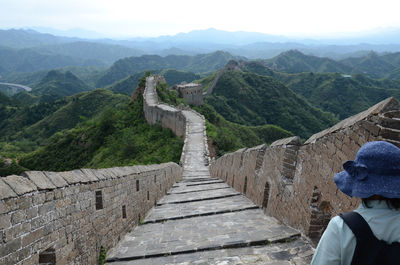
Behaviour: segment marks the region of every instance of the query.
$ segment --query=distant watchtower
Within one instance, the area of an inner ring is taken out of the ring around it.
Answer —
[[[172,88],[176,90],[179,92],[180,97],[182,97],[186,100],[188,104],[195,105],[202,105],[203,103],[203,97],[202,86],[199,84],[191,83],[185,84],[187,83],[182,83],[178,85],[176,85]]]

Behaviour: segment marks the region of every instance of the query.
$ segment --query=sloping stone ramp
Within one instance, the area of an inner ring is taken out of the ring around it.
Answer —
[[[183,164],[183,176],[181,181],[175,184],[165,197],[152,209],[141,225],[123,238],[116,247],[108,252],[107,264],[127,265],[146,264],[152,265],[171,264],[267,264],[271,265],[276,264],[309,264],[309,260],[313,250],[309,244],[301,237],[298,231],[281,224],[274,218],[266,215],[246,197],[218,179],[210,177],[208,166],[208,161],[203,132],[204,120],[190,111],[182,111],[188,121],[185,144],[185,154]]]

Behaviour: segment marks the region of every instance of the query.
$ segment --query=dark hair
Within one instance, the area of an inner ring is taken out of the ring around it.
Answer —
[[[378,199],[366,198],[362,199],[363,204],[368,208],[372,208],[371,207],[369,204],[370,201],[374,200],[385,201],[387,205],[390,209],[400,210],[400,198],[389,198],[381,197]]]

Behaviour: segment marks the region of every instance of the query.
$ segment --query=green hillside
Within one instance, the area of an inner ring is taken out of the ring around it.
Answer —
[[[101,89],[97,89],[89,92],[86,92],[62,99],[30,105],[23,105],[9,109],[5,112],[4,117],[0,122],[0,143],[0,153],[9,155],[24,153],[34,150],[38,146],[47,144],[48,138],[56,132],[66,129],[74,128],[80,122],[91,118],[97,115],[109,107],[113,108],[120,105],[129,102],[129,97],[124,95],[116,94],[108,90]]]
[[[144,78],[140,83],[140,92],[135,101],[130,104],[123,104],[118,107],[106,109],[100,116],[94,118],[78,124],[75,128],[58,132],[50,138],[49,144],[28,155],[21,157],[20,161],[20,165],[33,170],[51,170],[58,171],[86,167],[95,168],[143,164],[147,164],[160,163],[170,161],[179,162],[181,152],[183,145],[183,140],[175,136],[172,131],[161,128],[161,126],[149,126],[145,120],[142,107],[143,103],[142,93],[144,89]]]
[[[173,86],[177,84],[179,84],[184,81],[188,83],[192,82],[194,80],[199,79],[202,77],[198,74],[196,74],[192,72],[178,70],[172,69],[164,69],[166,70],[162,70],[159,74],[163,76],[169,85],[169,86]]]
[[[295,92],[305,97],[312,104],[326,111],[333,113],[339,117],[340,120],[363,111],[371,106],[388,97],[393,96],[399,98],[400,94],[400,81],[394,80],[378,80],[370,78],[364,75],[357,75],[348,76],[336,73],[325,74],[321,73],[304,73],[300,74],[286,74],[275,75],[278,79]]]
[[[73,95],[85,91],[93,89],[90,87],[72,73],[68,71],[64,73],[60,71],[56,70],[50,70],[47,74],[41,81],[38,85],[34,87],[31,93],[37,96],[41,96],[43,100],[50,100]]]
[[[227,121],[224,117],[217,113],[211,105],[205,103],[201,106],[193,106],[193,109],[204,115],[206,119],[207,135],[209,142],[210,155],[218,157],[226,153],[235,151],[241,148],[259,145],[265,143],[269,144],[276,140],[287,137],[292,136],[291,133],[277,126],[273,125],[249,126],[239,124]],[[165,84],[158,84],[157,89],[159,100],[168,104],[177,106],[182,103],[186,104],[184,99],[178,97],[178,93],[175,91],[167,90],[168,84],[164,83]]]
[[[352,73],[366,74],[374,78],[380,78],[384,77],[397,68],[400,64],[396,65],[393,64],[394,61],[390,60],[387,56],[385,57],[380,56],[374,52],[370,52],[369,54],[363,57],[359,58],[349,58],[341,61],[343,63],[352,67]]]
[[[138,80],[147,73],[141,72],[129,76],[110,85],[104,88],[111,90],[115,92],[124,94],[128,95],[132,95],[138,84]],[[172,86],[176,84],[179,84],[184,81],[188,83],[196,79],[200,79],[200,76],[191,72],[181,71],[176,70],[172,69],[168,69],[160,71],[152,71],[152,73],[162,75],[166,80],[169,85]]]
[[[290,50],[285,52],[284,52],[273,58],[265,60],[265,65],[276,71],[280,71],[290,73],[313,72],[332,72],[351,73],[351,67],[340,62],[338,62],[328,58],[314,56],[310,55],[306,55],[296,50]]]
[[[235,58],[227,52],[218,51],[213,53],[193,56],[181,55],[170,55],[163,57],[156,55],[145,55],[138,57],[130,57],[119,60],[112,65],[99,80],[97,83],[97,87],[104,87],[133,74],[149,70],[153,70],[172,69],[188,71],[195,73],[210,73],[224,66],[229,60]]]
[[[248,72],[236,71],[228,71],[221,76],[214,89],[213,94],[207,97],[207,102],[215,108],[218,113],[228,120],[234,122],[247,125],[254,125],[271,124],[276,125],[304,138],[305,138],[332,125],[338,121],[332,114],[323,112],[309,104],[307,100],[299,96],[280,82],[270,77],[260,75]]]

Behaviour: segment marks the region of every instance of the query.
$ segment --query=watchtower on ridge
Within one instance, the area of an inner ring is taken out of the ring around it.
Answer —
[[[195,105],[202,105],[203,103],[203,93],[201,84],[191,83],[184,83],[183,81],[183,83],[173,86],[172,89],[177,90],[179,93],[180,97],[182,97],[186,100],[188,104]]]

